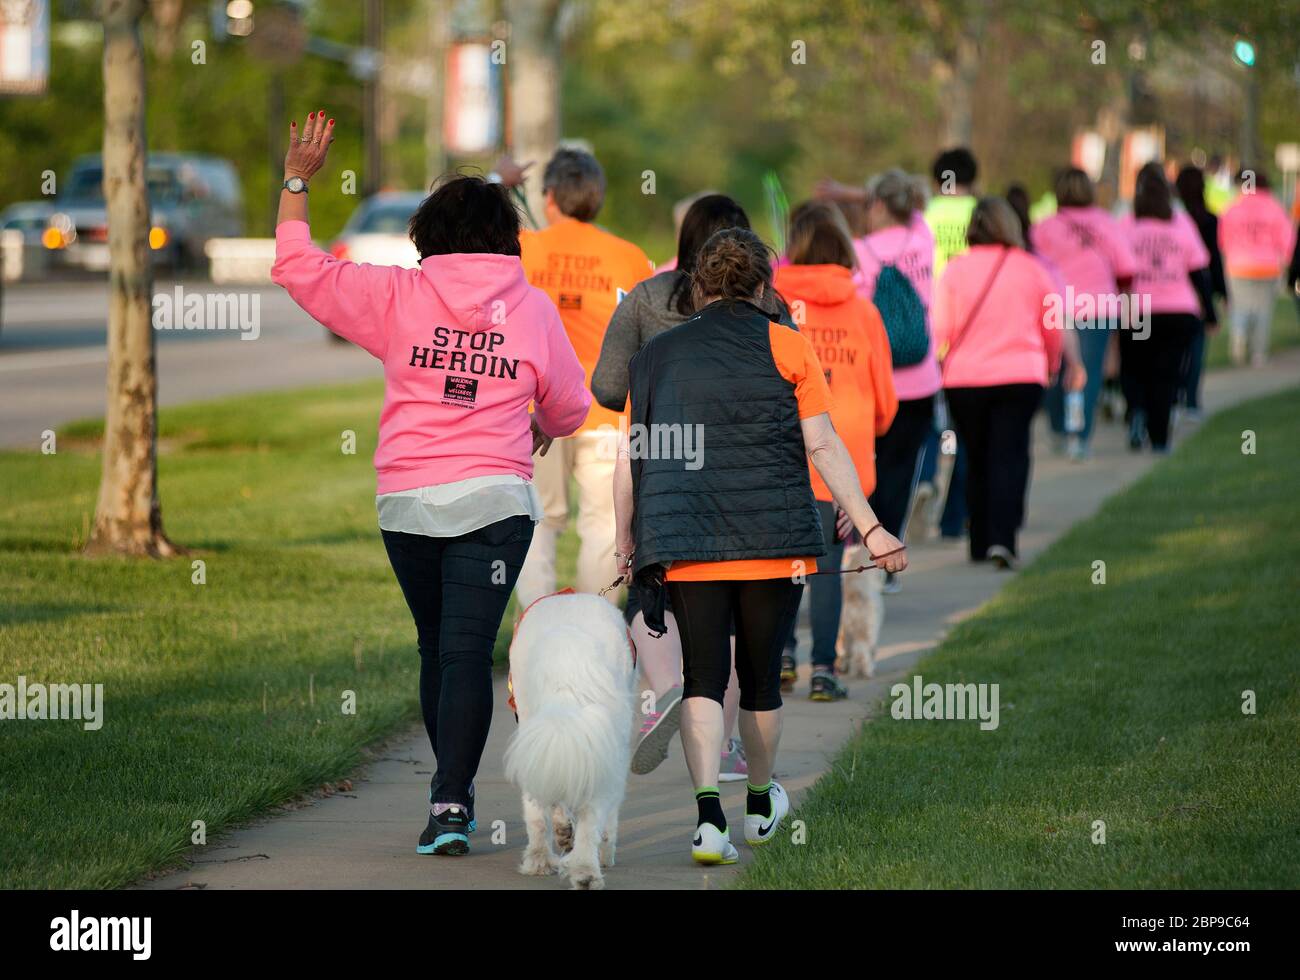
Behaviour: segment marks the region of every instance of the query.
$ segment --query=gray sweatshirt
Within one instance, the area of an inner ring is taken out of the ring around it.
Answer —
[[[600,355],[592,376],[591,391],[597,402],[610,410],[621,411],[625,408],[629,389],[629,361],[650,339],[686,320],[669,301],[676,285],[686,274],[674,269],[653,276],[637,284],[617,306],[604,336]],[[788,326],[795,327],[784,304],[763,303],[774,319]],[[779,305],[781,313],[771,312],[771,308]]]

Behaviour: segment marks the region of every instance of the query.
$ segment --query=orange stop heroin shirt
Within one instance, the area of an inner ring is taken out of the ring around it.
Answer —
[[[569,339],[583,367],[588,390],[612,314],[625,293],[654,272],[653,264],[638,247],[590,223],[566,217],[538,231],[524,230],[520,236],[523,268],[529,284],[546,292],[556,306]],[[605,424],[617,427],[619,415],[594,402],[580,431],[594,430]]]
[[[789,306],[801,333],[809,338],[823,368],[835,405],[830,419],[851,455],[864,496],[870,496],[876,486],[875,439],[889,430],[897,411],[898,401],[894,387],[890,346],[881,316],[875,306],[856,291],[851,269],[829,265],[787,265],[776,270],[775,286]],[[810,462],[810,476],[815,498],[828,503],[834,499],[829,489]]]
[[[822,368],[812,344],[806,336],[774,321],[769,328],[769,341],[774,362],[781,376],[794,386],[799,418],[804,419],[832,411],[833,399]],[[816,557],[742,559],[726,561],[674,561],[665,573],[665,581],[715,581],[790,578],[800,569],[806,574],[816,571]]]

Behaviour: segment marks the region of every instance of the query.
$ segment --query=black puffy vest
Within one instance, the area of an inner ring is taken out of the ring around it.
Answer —
[[[718,301],[648,342],[630,361],[631,431],[636,571],[681,560],[719,561],[744,559],[819,556],[825,553],[823,533],[810,482],[794,387],[777,370],[769,343],[769,317],[751,303]],[[652,443],[665,442],[656,426],[700,426],[702,467],[689,470],[687,460],[643,458],[635,452],[639,425]]]

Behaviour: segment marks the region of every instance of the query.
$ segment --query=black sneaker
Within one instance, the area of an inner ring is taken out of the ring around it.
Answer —
[[[468,791],[469,799],[465,808],[468,816],[468,832],[472,833],[476,832],[477,826],[475,816],[475,788],[473,783],[471,783]],[[429,802],[432,804],[432,779],[428,795]]]
[[[812,675],[810,694],[810,700],[827,702],[841,700],[848,696],[848,689],[830,672],[817,671]]]
[[[454,804],[436,816],[431,807],[427,826],[420,839],[416,853],[425,854],[460,856],[469,853],[469,822],[467,810],[459,805]]]
[[[782,693],[789,693],[793,691],[797,676],[797,666],[795,657],[791,654],[787,653],[781,656],[780,685]]]

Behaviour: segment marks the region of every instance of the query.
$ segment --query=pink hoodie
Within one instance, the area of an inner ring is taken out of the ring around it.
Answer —
[[[1131,278],[1135,272],[1136,260],[1118,222],[1098,206],[1061,208],[1053,215],[1032,226],[1030,236],[1037,254],[1053,263],[1066,285],[1072,289],[1075,302],[1071,315],[1109,308],[1111,298],[1118,294],[1117,280]]]
[[[882,262],[896,265],[913,286],[928,314],[931,303],[932,273],[934,258],[934,237],[922,214],[918,210],[908,228],[898,224],[853,241],[859,267],[853,278],[860,294],[868,300],[872,299]],[[914,400],[934,395],[940,389],[940,377],[932,343],[923,360],[915,365],[893,369],[893,378],[898,398],[902,400]]]
[[[313,246],[306,221],[289,221],[278,224],[272,281],[284,287],[297,304],[328,328],[383,361],[386,383],[375,462],[380,494],[489,475],[512,474],[528,479],[532,476],[530,401],[540,428],[553,438],[570,434],[581,425],[591,403],[582,368],[546,293],[527,284],[519,257],[487,253],[438,255],[425,258],[417,270],[340,261]]]
[[[1154,314],[1201,314],[1200,301],[1190,279],[1191,272],[1209,265],[1210,256],[1193,221],[1184,211],[1174,211],[1172,219],[1167,221],[1152,217],[1136,218],[1129,214],[1120,223],[1127,235],[1137,262],[1132,285],[1133,295],[1150,303],[1150,312]]]
[[[949,260],[935,288],[932,316],[933,344],[945,356],[942,379],[946,388],[981,387],[1020,383],[1047,385],[1050,374],[1059,367],[1064,331],[1047,326],[1045,317],[1048,301],[1058,287],[1039,260],[1021,249],[981,245]],[[994,270],[1004,250],[1006,257],[994,278]]]
[[[1246,279],[1276,279],[1286,266],[1294,239],[1291,223],[1281,205],[1268,191],[1257,188],[1253,193],[1243,194],[1224,212],[1219,221],[1219,241],[1227,276]]]

